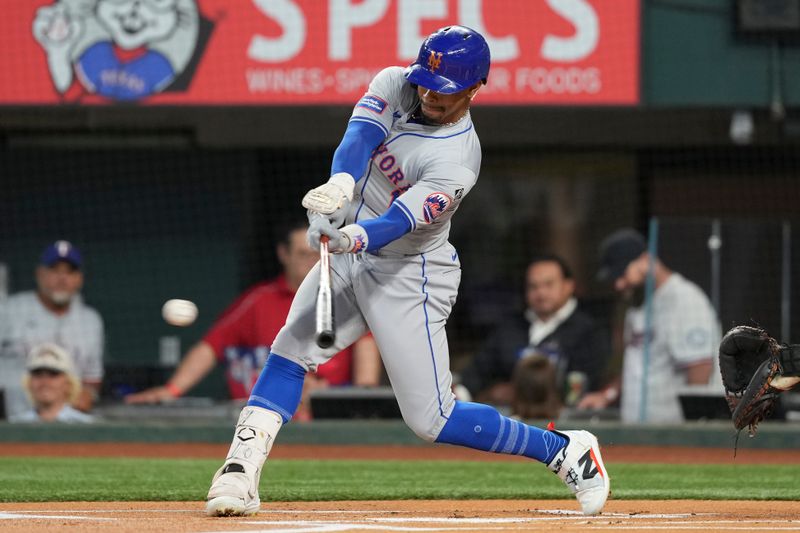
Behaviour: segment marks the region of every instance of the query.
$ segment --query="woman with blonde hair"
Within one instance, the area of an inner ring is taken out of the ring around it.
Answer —
[[[10,422],[46,422],[89,423],[94,421],[94,417],[78,410],[71,406],[81,393],[81,384],[76,374],[70,354],[64,348],[52,343],[43,343],[33,348],[28,355],[27,371],[23,378],[23,386],[33,407],[29,410],[11,418]]]

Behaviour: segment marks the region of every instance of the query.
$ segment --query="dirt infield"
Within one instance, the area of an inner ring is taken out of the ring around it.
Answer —
[[[19,533],[32,531],[117,532],[258,532],[314,533],[352,531],[414,532],[419,531],[483,532],[506,531],[647,531],[659,530],[686,531],[800,531],[800,502],[700,501],[693,500],[639,501],[610,499],[600,517],[581,516],[575,500],[385,501],[311,502],[262,503],[262,510],[256,517],[220,519],[203,516],[203,502],[86,502],[0,503],[0,533]],[[1,456],[188,457],[221,459],[227,451],[227,445],[191,444],[77,443],[73,444],[1,443]],[[445,446],[328,446],[284,445],[275,447],[270,457],[283,459],[326,458],[330,459],[463,460],[529,461],[523,458],[492,454]],[[605,462],[702,463],[800,463],[800,451],[740,449],[735,460],[731,449],[607,446],[603,448]]]
[[[199,532],[269,532],[302,533],[360,531],[410,532],[425,531],[477,532],[514,531],[557,531],[565,533],[592,531],[758,531],[800,531],[800,502],[770,502],[724,501],[609,501],[602,515],[595,517],[585,517],[576,512],[577,502],[564,500],[552,501],[460,501],[362,501],[340,502],[264,503],[258,516],[242,518],[212,518],[204,516],[201,502],[89,503],[0,504],[0,531],[11,533],[35,531],[115,532],[128,533],[161,531],[194,533]]]

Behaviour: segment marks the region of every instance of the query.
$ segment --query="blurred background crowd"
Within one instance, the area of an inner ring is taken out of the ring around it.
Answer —
[[[181,404],[198,397],[222,403],[246,399],[299,282],[317,258],[305,240],[301,194],[328,176],[330,159],[351,109],[377,67],[410,62],[422,36],[449,22],[475,26],[487,35],[494,55],[488,85],[475,100],[472,113],[483,147],[481,178],[452,224],[451,241],[459,251],[463,271],[460,295],[447,326],[456,396],[487,401],[525,419],[593,416],[631,423],[673,423],[689,418],[726,416],[715,355],[721,333],[737,323],[759,324],[783,342],[797,342],[800,223],[800,2],[789,0],[586,0],[537,2],[395,1],[232,3],[215,0],[23,0],[7,6],[0,26],[0,151],[0,385],[3,417],[13,422],[99,420],[108,407]],[[368,335],[309,377],[297,421],[315,418],[313,398],[327,398],[326,416],[379,416],[342,398],[383,401],[386,383],[375,344]],[[193,325],[179,329],[161,320],[161,304],[172,297],[192,300],[201,312]],[[788,395],[781,417],[792,417],[792,396]]]

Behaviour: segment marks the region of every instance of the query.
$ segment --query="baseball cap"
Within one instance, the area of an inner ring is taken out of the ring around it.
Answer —
[[[623,275],[629,263],[639,257],[646,249],[646,243],[644,237],[636,231],[630,228],[623,228],[612,233],[603,240],[600,246],[600,267],[597,274],[597,279],[604,282],[613,281]]]
[[[29,353],[26,367],[28,371],[44,369],[60,372],[70,375],[75,375],[75,372],[71,356],[65,349],[53,343],[43,343],[34,347]]]
[[[26,367],[28,372],[24,376],[22,382],[29,400],[34,403],[33,394],[30,387],[31,377],[33,371],[45,369],[62,373],[66,375],[70,384],[69,401],[74,403],[81,391],[81,382],[77,376],[71,355],[63,348],[53,343],[43,343],[36,346],[29,352]]]
[[[60,261],[67,262],[77,269],[81,268],[83,260],[80,251],[68,241],[64,240],[58,240],[46,247],[42,253],[40,260],[40,264],[51,267]]]

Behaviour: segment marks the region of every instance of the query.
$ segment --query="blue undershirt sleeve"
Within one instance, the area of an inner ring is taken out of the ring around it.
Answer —
[[[344,135],[334,154],[331,169],[331,175],[341,172],[345,172],[351,175],[357,183],[364,174],[368,163],[372,155],[373,150],[379,146],[386,136],[383,130],[377,125],[369,122],[353,120],[349,122]]]
[[[397,204],[392,204],[386,212],[377,218],[357,222],[367,232],[368,242],[367,251],[375,251],[385,246],[395,240],[410,232],[412,228],[411,224],[408,218]]]

